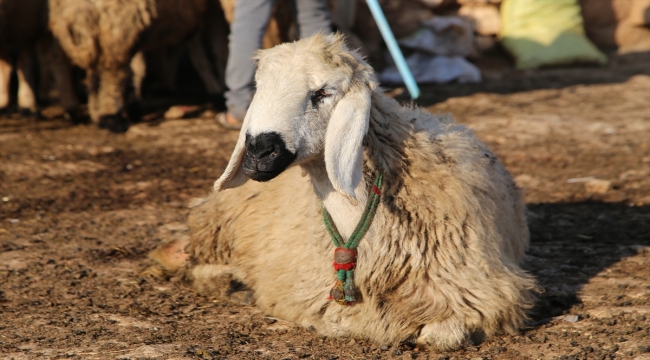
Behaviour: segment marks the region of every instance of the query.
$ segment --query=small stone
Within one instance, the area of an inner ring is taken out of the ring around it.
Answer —
[[[383,351],[387,351],[388,350],[388,346],[384,345],[383,345],[379,348]]]
[[[167,120],[172,120],[179,119],[183,118],[186,114],[187,113],[191,111],[190,107],[184,106],[171,106],[164,114],[164,118]]]
[[[277,322],[277,319],[272,317],[264,317],[262,320],[268,324],[273,324]]]
[[[609,190],[611,186],[611,182],[606,180],[596,179],[592,179],[584,183],[585,191],[590,194],[605,194]]]
[[[193,304],[188,306],[183,310],[181,311],[185,314],[188,314],[194,310],[198,307],[196,304]]]
[[[568,315],[564,317],[564,321],[571,323],[574,323],[578,321],[579,319],[578,315]]]

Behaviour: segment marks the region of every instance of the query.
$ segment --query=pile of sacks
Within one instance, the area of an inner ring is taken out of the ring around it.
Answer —
[[[476,59],[484,52],[499,44],[513,55],[516,67],[521,69],[578,63],[605,63],[608,59],[597,47],[617,47],[620,53],[650,50],[650,0],[414,0],[379,0],[417,82],[422,83],[443,83],[454,81],[465,83],[482,81],[479,69],[466,59]],[[385,53],[382,61],[387,67],[380,74],[380,80],[384,83],[401,84],[402,80],[389,55]]]
[[[462,83],[473,83],[482,81],[480,69],[466,59],[479,57],[482,52],[495,46],[501,23],[499,12],[500,0],[402,0],[385,0],[380,2],[387,16],[388,21],[395,33],[399,44],[405,53],[407,62],[415,78],[418,83],[444,83],[455,81]],[[380,75],[380,80],[385,83],[402,84],[401,76],[387,54],[386,61],[390,65]]]

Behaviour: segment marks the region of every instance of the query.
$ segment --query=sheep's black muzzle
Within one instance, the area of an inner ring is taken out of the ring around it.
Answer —
[[[274,132],[270,132],[252,136],[247,133],[245,142],[246,148],[245,157],[242,166],[243,173],[251,179],[257,181],[267,181],[276,177],[290,165],[295,158],[295,154],[288,150],[284,141],[278,133]]]

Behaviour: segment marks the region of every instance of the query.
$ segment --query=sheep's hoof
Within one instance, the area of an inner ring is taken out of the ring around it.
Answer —
[[[127,115],[131,122],[136,123],[140,122],[143,114],[143,112],[141,104],[137,102],[134,102],[127,105],[126,110]]]
[[[71,110],[66,110],[65,115],[64,115],[67,120],[71,121],[74,125],[87,124],[90,122],[90,117],[84,114],[82,110],[76,109],[69,109]]]
[[[99,122],[99,128],[107,129],[112,132],[117,133],[123,133],[127,131],[129,127],[129,123],[127,119],[119,115],[105,115],[100,117]]]
[[[226,101],[224,95],[222,94],[213,94],[211,95],[210,96],[210,101],[215,111],[219,112],[224,111],[227,109],[226,105]]]
[[[39,111],[27,108],[19,108],[18,112],[20,116],[34,119],[38,118],[39,113],[37,112]]]

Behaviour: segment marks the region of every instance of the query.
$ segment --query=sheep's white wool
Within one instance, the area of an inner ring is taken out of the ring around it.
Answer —
[[[474,332],[489,336],[499,331],[516,332],[522,325],[536,289],[534,280],[519,267],[529,240],[521,193],[496,157],[466,129],[447,117],[400,105],[377,89],[373,70],[354,52],[347,49],[341,36],[317,36],[259,52],[258,90],[226,171],[215,184],[215,191],[207,201],[193,210],[190,217],[191,237],[187,250],[191,258],[183,272],[200,290],[224,293],[223,284],[228,284],[231,277],[249,286],[259,307],[265,312],[314,329],[324,335],[364,338],[383,343],[396,343],[410,338],[436,349],[452,349],[464,345]],[[343,236],[349,235],[359,219],[376,172],[384,173],[384,190],[373,224],[359,246],[355,279],[362,300],[352,306],[341,306],[327,299],[335,278],[331,260],[334,247],[322,222],[319,205],[323,202]],[[240,168],[245,154],[245,133],[256,135],[271,131],[280,134],[288,149],[296,155],[293,167],[266,183],[247,181]],[[205,271],[191,270],[207,264],[232,271],[210,279]],[[300,176],[301,170],[309,175],[309,179]]]

